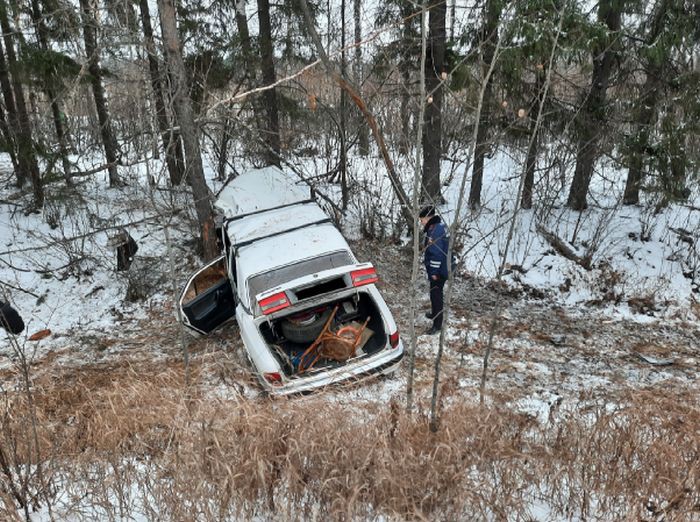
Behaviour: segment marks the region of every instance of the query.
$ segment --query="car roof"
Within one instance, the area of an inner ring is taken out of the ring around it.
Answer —
[[[328,217],[315,202],[308,202],[262,212],[237,219],[226,221],[226,233],[232,245],[236,245],[272,235],[277,235],[287,230],[298,228],[329,219]]]
[[[298,184],[289,173],[284,172],[275,166],[249,170],[241,174],[226,184],[219,192],[215,205],[228,219],[242,214],[247,214],[311,199],[311,192],[308,186]]]
[[[276,268],[337,251],[347,251],[354,260],[354,258],[348,244],[335,226],[329,223],[313,225],[257,241],[241,248],[237,252],[237,281],[246,281],[250,276]]]

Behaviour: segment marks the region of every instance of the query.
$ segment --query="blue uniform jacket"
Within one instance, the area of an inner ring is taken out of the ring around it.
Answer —
[[[446,280],[448,276],[447,255],[449,242],[446,226],[442,223],[439,216],[435,216],[425,225],[425,244],[424,263],[429,279],[434,275],[438,275]]]

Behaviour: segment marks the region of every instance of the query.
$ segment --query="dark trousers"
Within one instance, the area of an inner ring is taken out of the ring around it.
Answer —
[[[446,280],[439,276],[438,275],[436,280],[431,278],[429,279],[430,287],[431,313],[433,320],[433,327],[436,329],[441,329],[443,322],[443,291]]]
[[[24,323],[18,312],[8,303],[0,301],[0,327],[5,329],[12,334],[17,335],[24,329]]]

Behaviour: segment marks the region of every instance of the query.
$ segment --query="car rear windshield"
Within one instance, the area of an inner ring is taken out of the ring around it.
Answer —
[[[248,281],[251,303],[255,303],[255,296],[260,293],[275,287],[286,282],[305,276],[327,270],[353,264],[354,262],[348,251],[340,251],[318,257],[305,260],[250,277]]]

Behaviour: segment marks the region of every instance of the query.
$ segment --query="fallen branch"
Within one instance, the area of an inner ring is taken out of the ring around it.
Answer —
[[[555,250],[558,253],[564,257],[576,263],[586,270],[591,270],[592,266],[591,265],[592,260],[590,255],[580,256],[574,252],[572,248],[564,241],[553,233],[545,229],[541,224],[537,224],[536,227],[537,232],[542,235]]]
[[[3,285],[18,291],[25,293],[34,297],[38,299],[40,298],[40,296],[30,291],[17,286],[15,286],[9,283],[3,281]]]

